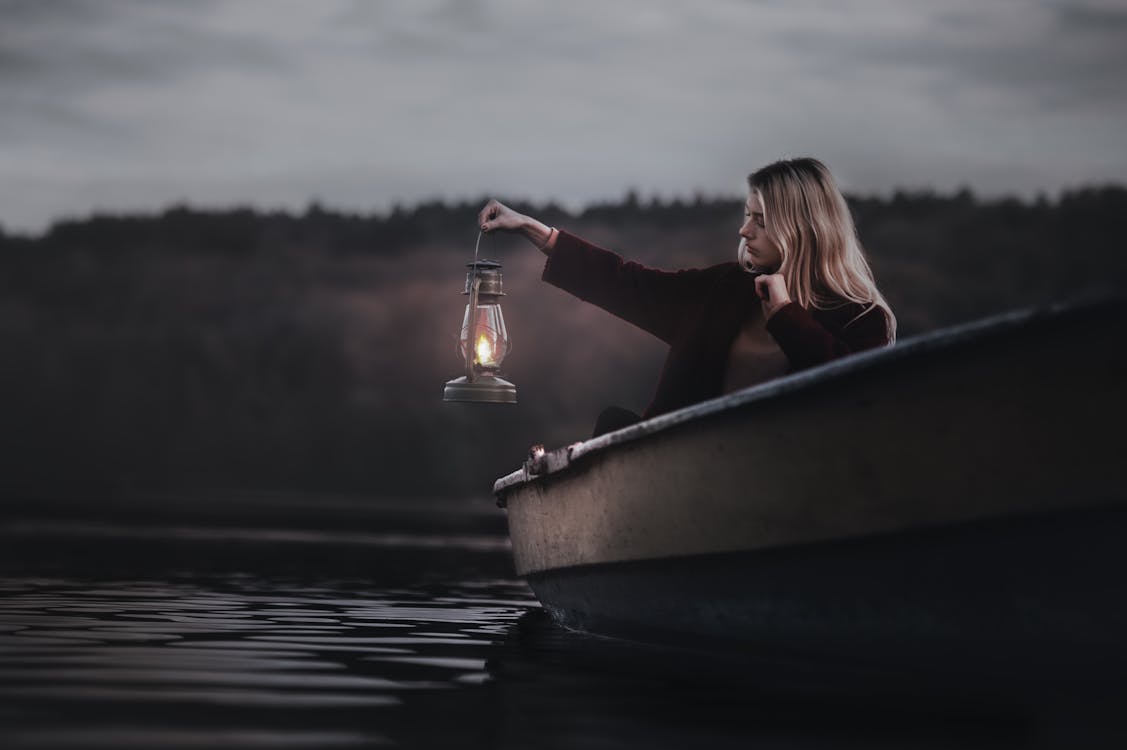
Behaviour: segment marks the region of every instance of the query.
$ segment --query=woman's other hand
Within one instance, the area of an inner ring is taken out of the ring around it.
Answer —
[[[546,254],[550,253],[557,233],[554,229],[533,218],[517,212],[496,200],[491,198],[479,212],[478,219],[481,232],[490,233],[497,231],[504,232],[513,232],[522,234]]]
[[[777,311],[791,302],[782,273],[759,275],[755,280],[755,290],[761,301],[765,319],[769,319]]]

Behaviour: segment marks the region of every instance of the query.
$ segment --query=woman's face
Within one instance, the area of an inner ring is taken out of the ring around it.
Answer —
[[[757,190],[752,190],[749,195],[745,208],[745,219],[739,233],[746,245],[748,255],[754,265],[754,270],[769,273],[777,272],[781,263],[781,253],[778,247],[768,236],[765,230],[765,216],[761,196]]]

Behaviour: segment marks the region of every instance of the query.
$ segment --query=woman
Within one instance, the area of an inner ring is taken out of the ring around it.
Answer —
[[[490,200],[478,217],[483,232],[505,231],[523,234],[548,256],[543,279],[650,332],[671,346],[653,399],[641,417],[613,406],[600,416],[595,435],[647,418],[856,352],[893,343],[897,321],[877,287],[858,240],[848,207],[826,166],[814,158],[777,161],[751,174],[736,262],[673,272],[647,268]]]

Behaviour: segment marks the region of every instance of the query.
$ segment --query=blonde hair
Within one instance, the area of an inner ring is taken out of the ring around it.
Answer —
[[[748,179],[750,189],[759,193],[763,206],[767,234],[781,252],[781,272],[791,298],[803,307],[824,309],[841,306],[846,301],[866,305],[859,317],[877,306],[883,311],[890,342],[895,340],[896,318],[876,285],[871,269],[860,244],[848,205],[825,165],[812,157],[773,162],[751,174]]]

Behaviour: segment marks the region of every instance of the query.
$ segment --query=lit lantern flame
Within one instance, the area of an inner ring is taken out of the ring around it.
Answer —
[[[483,333],[479,338],[476,346],[477,360],[479,364],[487,366],[495,364],[493,356],[493,345]]]

